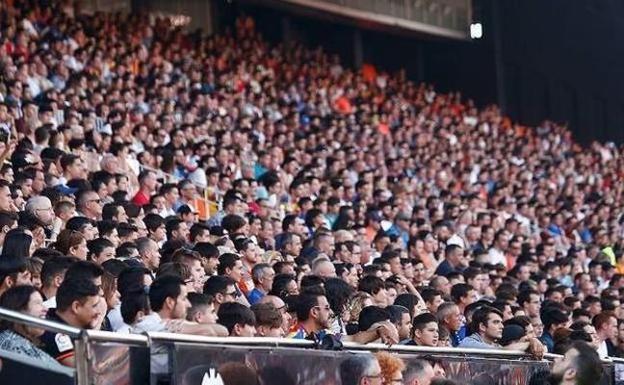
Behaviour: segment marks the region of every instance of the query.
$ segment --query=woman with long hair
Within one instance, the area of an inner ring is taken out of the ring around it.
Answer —
[[[28,258],[31,254],[31,247],[33,238],[29,231],[22,227],[18,227],[8,231],[5,237],[0,258],[11,257]]]
[[[8,351],[34,359],[53,366],[59,366],[58,362],[52,357],[42,350],[37,347],[39,343],[39,339],[43,334],[45,330],[38,328],[24,325],[19,323],[6,321],[0,321],[0,350]],[[43,304],[43,298],[33,286],[21,285],[12,287],[0,296],[0,307],[22,313],[34,317],[41,318],[45,318],[47,310]]]

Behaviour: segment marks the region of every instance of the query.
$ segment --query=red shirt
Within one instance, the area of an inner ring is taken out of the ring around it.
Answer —
[[[132,198],[132,202],[135,204],[139,206],[143,206],[150,203],[150,197],[144,193],[143,192],[142,190],[139,190],[136,195]]]

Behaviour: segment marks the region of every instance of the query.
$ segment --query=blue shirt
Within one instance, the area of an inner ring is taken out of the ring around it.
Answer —
[[[261,300],[261,299],[266,295],[256,288],[255,288],[249,293],[248,298],[248,300],[251,306],[252,305],[253,305]]]
[[[547,348],[549,353],[552,353],[554,350],[554,341],[551,335],[546,331],[544,331],[542,335],[539,339]]]

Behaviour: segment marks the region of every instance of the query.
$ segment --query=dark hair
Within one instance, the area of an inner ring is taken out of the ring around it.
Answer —
[[[360,291],[362,291],[372,295],[376,295],[381,290],[385,288],[385,283],[381,278],[374,276],[369,275],[361,278],[359,282],[358,289]]]
[[[452,286],[450,294],[452,299],[455,303],[459,302],[463,297],[467,296],[470,291],[474,290],[474,289],[471,285],[462,283],[458,283]]]
[[[418,304],[419,300],[418,296],[408,293],[404,293],[397,296],[394,302],[394,305],[398,305],[406,308],[409,313],[411,318],[415,317],[414,316],[414,307]]]
[[[53,280],[55,276],[59,275],[64,274],[69,267],[75,262],[75,259],[71,257],[61,256],[56,256],[58,257],[53,257],[44,262],[41,272],[41,279],[43,287],[51,285]]]
[[[236,324],[255,326],[256,322],[254,314],[248,307],[236,302],[227,302],[229,303],[224,303],[219,306],[218,314],[218,322],[227,328],[229,333],[231,334]]]
[[[472,321],[469,329],[473,332],[478,333],[480,324],[483,324],[487,326],[487,322],[490,314],[498,314],[502,319],[502,313],[498,310],[490,306],[485,305],[476,309],[472,317]]]
[[[423,330],[427,324],[433,322],[438,323],[438,320],[436,316],[431,313],[423,313],[413,318],[412,323],[412,337],[414,334],[415,330]]]
[[[219,254],[219,251],[217,247],[212,244],[208,242],[200,242],[195,244],[193,248],[193,250],[198,252],[204,258],[218,258]]]
[[[303,294],[299,295],[296,309],[297,319],[300,321],[304,321],[309,320],[310,312],[314,307],[318,306],[318,299],[322,295],[307,293],[309,294]]]
[[[2,252],[0,259],[7,256],[12,257],[19,257],[26,258],[30,256],[30,248],[32,241],[32,236],[24,232],[25,228],[18,227],[8,231],[5,237]]]
[[[22,273],[27,271],[28,269],[27,259],[23,257],[18,257],[4,256],[0,258],[0,286],[6,278],[9,277],[16,279],[18,273]]]
[[[226,276],[215,275],[217,276],[211,276],[204,284],[203,289],[203,293],[214,297],[216,294],[220,294],[225,295],[228,286],[233,286],[236,284],[234,280]]]
[[[31,285],[18,285],[10,288],[0,296],[0,307],[19,312],[23,312],[27,310],[31,295],[38,290]],[[0,330],[13,328],[15,324],[5,320],[0,320]]]
[[[227,230],[230,235],[234,234],[241,228],[245,226],[246,222],[245,218],[235,214],[230,214],[223,217],[221,226],[226,230]]]
[[[122,301],[123,303],[124,298],[140,293],[144,293],[144,276],[150,274],[150,272],[147,268],[139,266],[130,266],[120,272],[117,279],[117,288],[121,295]]]
[[[229,253],[223,253],[219,258],[219,264],[217,268],[217,271],[218,275],[225,275],[226,273],[226,268],[231,270],[232,269],[233,269],[236,264],[236,262],[241,259],[240,258],[237,254]]]
[[[120,310],[123,319],[126,324],[131,325],[136,321],[136,317],[139,311],[143,311],[144,313],[148,313],[150,309],[148,295],[142,292],[137,292],[132,295],[124,297],[121,303]]]
[[[195,239],[204,232],[209,232],[209,227],[204,224],[200,223],[195,223],[191,226],[190,231],[190,241],[195,243]]]
[[[403,306],[397,305],[391,305],[386,307],[386,311],[388,312],[390,318],[390,322],[394,324],[398,324],[402,322],[403,314],[409,314],[409,313],[408,309]],[[411,320],[411,315],[410,318]]]
[[[157,230],[164,222],[164,220],[160,215],[152,213],[149,213],[144,216],[143,221],[146,227],[149,232],[153,232]]]
[[[149,291],[149,298],[151,307],[153,311],[157,312],[162,309],[167,298],[177,298],[181,292],[181,286],[185,285],[184,280],[176,276],[170,275],[163,275],[165,276],[158,277],[152,284]]]
[[[80,277],[68,278],[67,275],[63,282],[58,289],[56,294],[57,310],[62,311],[69,309],[74,302],[78,301],[82,304],[87,301],[87,297],[99,296],[99,289],[91,279]]]
[[[114,248],[114,244],[109,240],[105,238],[97,238],[87,242],[87,245],[91,259],[94,259],[100,254],[107,248]]]
[[[523,307],[526,302],[530,302],[530,296],[533,295],[539,295],[539,294],[536,290],[532,289],[527,289],[529,290],[523,290],[519,292],[517,298],[517,302],[520,307]]]
[[[372,325],[378,322],[389,320],[390,316],[387,310],[381,307],[377,306],[368,306],[363,308],[359,315],[358,324],[359,331],[365,331],[369,330]]]
[[[281,298],[281,299],[285,299],[288,295],[286,287],[291,281],[295,281],[295,276],[288,274],[277,274],[274,278],[273,284],[269,295],[277,296]]]
[[[324,286],[325,291],[330,307],[335,315],[339,315],[346,309],[347,304],[355,293],[355,290],[347,283],[341,279],[337,278],[330,278],[325,281]]]
[[[101,267],[94,262],[90,261],[84,261],[80,260],[72,264],[67,270],[65,275],[65,279],[79,278],[83,278],[88,279],[92,281],[96,278],[103,276],[104,271]]]
[[[191,305],[190,309],[188,311],[187,316],[187,320],[191,321],[193,318],[195,313],[201,311],[206,307],[213,303],[213,298],[212,296],[200,293],[190,292],[192,293],[188,293],[188,299]]]

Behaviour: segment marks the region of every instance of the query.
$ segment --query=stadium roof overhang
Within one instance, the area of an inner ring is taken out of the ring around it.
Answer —
[[[419,0],[409,1],[375,0],[371,1],[345,0],[242,0],[245,2],[278,8],[302,15],[332,21],[353,24],[365,29],[373,29],[404,34],[415,34],[423,37],[462,40],[469,40],[468,32],[471,20],[472,0]]]

